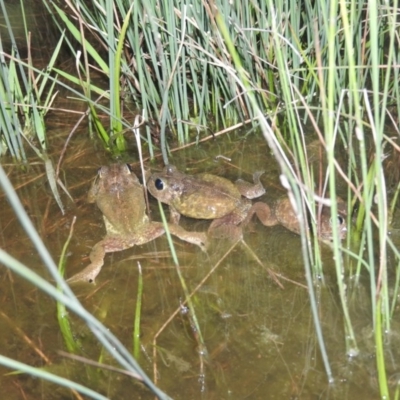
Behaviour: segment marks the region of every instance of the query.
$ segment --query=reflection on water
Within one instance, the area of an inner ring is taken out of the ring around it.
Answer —
[[[132,348],[132,333],[138,281],[138,261],[142,266],[144,286],[141,325],[141,365],[151,376],[156,362],[158,385],[174,399],[271,398],[318,398],[331,399],[376,398],[378,394],[368,293],[362,284],[348,293],[357,335],[362,338],[360,356],[350,361],[346,356],[341,309],[338,297],[331,251],[323,247],[323,259],[326,285],[318,288],[319,311],[332,368],[336,379],[334,384],[328,384],[315,335],[305,282],[299,237],[280,226],[267,228],[254,220],[246,229],[244,239],[263,265],[240,242],[227,254],[231,244],[226,241],[214,241],[206,255],[193,245],[174,240],[180,264],[189,292],[204,280],[194,297],[195,309],[208,356],[201,360],[190,316],[180,312],[168,323],[169,318],[180,306],[185,297],[164,236],[146,245],[106,256],[105,265],[97,280],[97,286],[78,285],[73,288],[84,305],[116,334],[128,348]],[[150,394],[132,379],[109,372],[103,372],[60,357],[57,352],[64,347],[55,316],[55,304],[40,292],[3,268],[0,272],[2,281],[0,322],[2,354],[76,380],[114,398],[153,398]],[[92,246],[101,239],[105,232],[99,210],[93,205],[85,203],[86,194],[98,167],[113,161],[98,152],[90,154],[93,144],[77,138],[63,164],[63,178],[75,201],[73,205],[65,198],[67,215],[61,215],[48,189],[41,164],[25,172],[9,167],[8,171],[29,214],[54,258],[57,262],[74,214],[78,217],[67,261],[67,275],[71,276],[89,263],[87,257]],[[187,173],[211,172],[234,180],[240,177],[249,181],[254,170],[266,170],[261,179],[267,189],[265,200],[275,199],[285,193],[279,184],[278,170],[262,137],[251,135],[245,141],[227,137],[218,139],[173,155],[171,162]],[[11,254],[42,275],[48,275],[5,200],[1,197],[1,245]],[[0,367],[2,386],[11,399],[21,398],[21,392],[32,398],[58,399],[68,395],[67,391],[25,376],[3,376],[8,371]],[[82,345],[85,356],[113,364],[83,324],[72,315],[74,333]],[[209,223],[182,218],[182,225],[189,230],[206,230]],[[152,219],[159,220],[157,203],[151,200]],[[270,276],[271,269],[279,276],[280,287]],[[220,158],[216,163],[212,158],[220,154],[231,158],[230,162]],[[391,337],[392,343],[398,344],[399,337]],[[151,167],[161,169],[163,165],[158,164]],[[198,379],[204,371],[204,381]],[[157,350],[154,360],[154,343]]]

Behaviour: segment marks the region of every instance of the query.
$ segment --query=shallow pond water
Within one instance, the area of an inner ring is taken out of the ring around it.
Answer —
[[[346,356],[343,322],[331,252],[328,247],[322,245],[325,281],[317,290],[320,316],[335,383],[328,384],[315,333],[306,285],[299,237],[280,226],[266,227],[254,220],[246,229],[243,242],[233,247],[229,241],[214,241],[206,254],[191,244],[174,240],[183,275],[190,292],[202,282],[193,298],[196,314],[204,341],[206,356],[200,357],[198,335],[193,331],[191,313],[179,312],[168,323],[169,317],[181,307],[184,295],[165,237],[129,250],[107,255],[96,285],[74,285],[73,289],[85,307],[97,317],[131,350],[138,282],[138,262],[142,267],[144,287],[142,303],[140,364],[154,380],[155,365],[157,385],[174,399],[312,399],[374,399],[378,397],[368,291],[362,284],[349,289],[349,303],[359,342],[360,355],[351,359]],[[3,267],[0,271],[1,286],[0,339],[2,354],[75,380],[95,389],[112,399],[138,398],[149,399],[154,396],[133,379],[111,372],[101,371],[62,357],[57,351],[66,349],[56,319],[55,302]],[[86,194],[99,166],[113,162],[105,152],[96,148],[83,131],[71,143],[62,166],[62,175],[75,203],[62,196],[67,208],[66,215],[62,216],[48,189],[43,165],[38,162],[25,171],[11,165],[4,166],[35,226],[57,263],[74,215],[77,219],[67,259],[67,276],[71,276],[87,265],[90,248],[104,236],[102,217],[95,205],[86,203]],[[279,183],[279,170],[263,138],[257,133],[244,138],[236,135],[221,137],[173,154],[170,162],[188,173],[210,172],[235,180],[240,177],[249,180],[255,170],[266,170],[261,179],[268,192],[261,198],[269,201],[285,193]],[[43,265],[3,196],[1,196],[1,247],[40,274],[49,277]],[[67,390],[25,375],[4,375],[9,371],[0,366],[2,390],[7,390],[8,399],[33,398],[58,399],[77,398]],[[86,357],[113,364],[81,321],[71,314],[73,329]],[[209,223],[182,218],[182,225],[189,230],[206,230]],[[391,337],[392,374],[396,374],[398,339],[394,333]],[[152,219],[159,220],[157,203],[151,199]],[[159,158],[150,168],[162,169]],[[139,174],[139,167],[132,156],[133,169]],[[215,162],[216,155],[230,157],[230,161],[220,158]],[[62,129],[57,139],[61,142],[65,136]],[[271,277],[273,271],[280,285]]]

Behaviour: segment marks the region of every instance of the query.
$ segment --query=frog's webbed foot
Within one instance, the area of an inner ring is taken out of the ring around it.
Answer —
[[[203,232],[193,232],[187,231],[179,225],[173,224],[168,224],[168,228],[171,234],[175,236],[182,240],[196,245],[200,247],[204,251],[206,251],[208,244],[208,240],[207,235]]]
[[[104,263],[104,258],[106,251],[105,246],[104,248],[103,242],[98,242],[93,248],[90,254],[91,265],[90,264],[80,272],[74,275],[66,281],[68,284],[80,282],[85,282],[93,284],[95,283],[95,279],[100,272]]]
[[[68,284],[80,282],[85,282],[93,284],[95,283],[95,279],[102,269],[103,263],[101,265],[97,264],[91,264],[85,268],[85,269],[78,273],[74,275],[66,281]]]
[[[239,191],[241,195],[249,199],[254,199],[259,197],[263,195],[266,191],[259,178],[264,174],[265,171],[256,171],[253,175],[253,182],[255,183],[250,183],[239,178],[235,183],[235,184]]]

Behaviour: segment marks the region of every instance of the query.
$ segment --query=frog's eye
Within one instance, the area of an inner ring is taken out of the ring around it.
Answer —
[[[161,180],[163,179],[157,178],[154,183],[157,190],[161,190],[160,191],[164,189],[164,182]]]
[[[337,218],[339,225],[345,224],[344,223],[345,221],[343,217],[339,215],[338,214]]]
[[[338,225],[343,225],[345,221],[343,217],[339,215],[337,215],[337,221]],[[330,220],[330,225],[332,225],[332,217]]]

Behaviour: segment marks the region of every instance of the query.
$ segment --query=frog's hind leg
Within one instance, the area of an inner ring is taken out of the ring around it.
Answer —
[[[112,237],[108,237],[97,243],[93,248],[89,256],[91,263],[85,268],[80,272],[67,279],[68,284],[80,282],[85,282],[93,284],[96,278],[100,272],[104,264],[104,258],[107,252],[108,253],[125,250],[133,246],[137,241],[136,239],[132,241],[125,240],[118,236],[114,236]]]
[[[68,284],[80,282],[95,283],[95,279],[100,272],[104,264],[104,259],[106,252],[104,241],[101,241],[95,245],[91,251],[90,256],[91,264],[90,264],[80,272],[74,275],[66,281]]]
[[[269,205],[263,202],[255,202],[251,207],[245,219],[241,225],[245,225],[250,222],[254,214],[256,214],[261,223],[266,226],[273,226],[278,224],[279,222],[275,214],[271,209]]]

